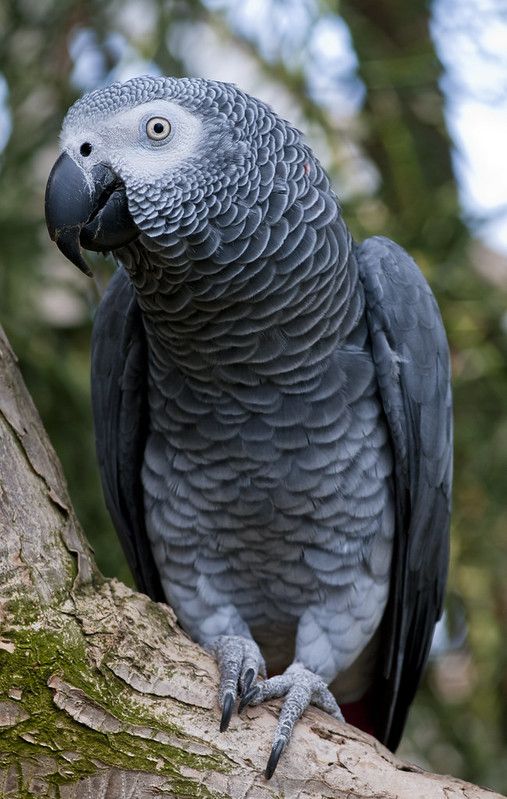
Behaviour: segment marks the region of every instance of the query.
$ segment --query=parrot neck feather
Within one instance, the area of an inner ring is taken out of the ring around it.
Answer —
[[[123,259],[135,286],[146,329],[151,362],[171,363],[200,382],[245,382],[251,385],[267,380],[292,383],[309,381],[323,369],[323,363],[356,326],[363,310],[363,299],[349,233],[340,216],[319,230],[304,224],[299,244],[292,252],[292,258],[271,256],[250,261],[248,246],[240,259],[224,264],[211,260],[168,259],[166,252],[148,253],[130,246],[131,257]],[[253,236],[250,247],[257,246]]]
[[[243,383],[252,386],[266,381],[300,385],[313,380],[325,361],[356,326],[364,308],[351,237],[325,172],[297,130],[257,103],[249,116],[246,107],[243,122],[251,118],[256,134],[247,148],[243,139],[233,146],[224,133],[214,156],[185,166],[184,175],[175,171],[164,184],[130,190],[129,208],[142,233],[138,240],[118,253],[136,289],[145,325],[152,364],[171,363],[201,384]]]

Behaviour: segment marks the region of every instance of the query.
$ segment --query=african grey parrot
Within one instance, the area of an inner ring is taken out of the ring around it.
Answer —
[[[119,266],[98,309],[93,332],[92,391],[97,448],[106,501],[139,588],[156,600],[167,600],[190,636],[216,654],[220,672],[221,730],[226,729],[237,697],[241,708],[275,697],[285,697],[266,773],[269,779],[299,717],[311,702],[340,719],[342,711],[393,749],[397,746],[430,646],[434,626],[441,613],[448,561],[452,439],[449,351],[438,308],[425,279],[406,252],[387,238],[373,237],[359,245],[353,242],[326,174],[299,131],[262,103],[229,84],[209,80],[142,77],[91,92],[74,104],[65,118],[61,140],[62,152],[51,173],[46,194],[46,218],[51,237],[70,260],[90,275],[80,248],[113,252]]]

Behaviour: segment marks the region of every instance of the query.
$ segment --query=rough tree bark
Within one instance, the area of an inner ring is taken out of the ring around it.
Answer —
[[[153,797],[212,797],[246,799],[276,797],[385,797],[486,799],[499,795],[449,777],[433,775],[398,760],[373,739],[351,727],[343,726],[316,709],[306,713],[271,782],[266,782],[263,775],[279,703],[246,711],[242,717],[235,716],[227,733],[219,734],[216,698],[217,673],[213,660],[181,632],[170,608],[151,601],[114,580],[105,580],[97,569],[70,502],[60,466],[20,376],[6,337],[0,334],[0,794],[7,799],[38,796],[65,799],[119,799]]]

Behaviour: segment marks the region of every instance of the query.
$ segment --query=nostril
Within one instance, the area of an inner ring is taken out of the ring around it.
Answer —
[[[89,142],[85,142],[81,145],[80,150],[80,152],[82,156],[87,157],[91,154],[92,150],[92,146]]]

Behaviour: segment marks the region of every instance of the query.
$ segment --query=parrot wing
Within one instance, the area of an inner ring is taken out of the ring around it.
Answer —
[[[356,251],[366,302],[366,315],[381,398],[392,441],[395,467],[395,539],[393,555],[390,596],[383,622],[384,659],[376,694],[379,712],[376,736],[393,751],[398,745],[411,701],[415,693],[430,650],[434,627],[442,612],[448,562],[452,469],[452,427],[449,349],[439,310],[432,292],[415,263],[401,247],[383,237],[374,237],[365,241]]]
[[[101,302],[94,323],[92,342],[92,362],[91,375],[92,401],[97,453],[105,500],[138,588],[156,601],[166,601],[145,528],[141,468],[148,430],[149,413],[147,395],[148,359],[143,322],[133,288],[123,268],[119,268],[112,278]]]

